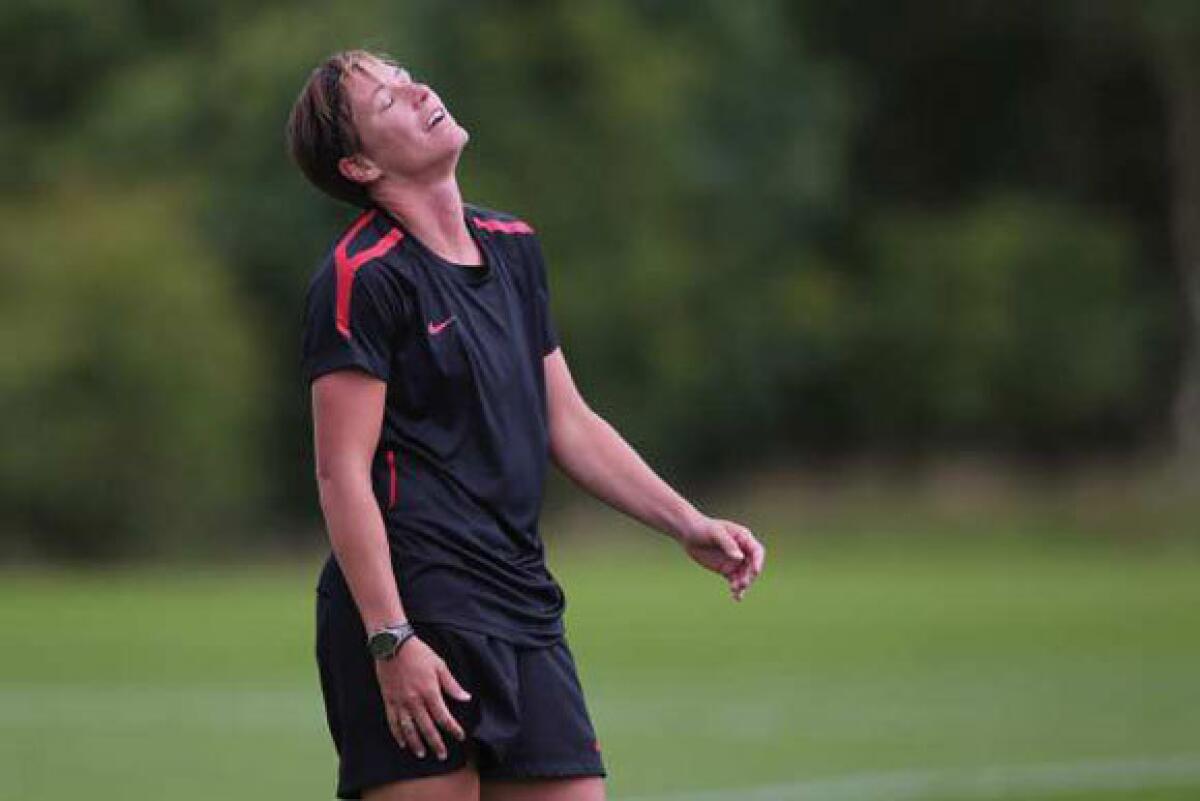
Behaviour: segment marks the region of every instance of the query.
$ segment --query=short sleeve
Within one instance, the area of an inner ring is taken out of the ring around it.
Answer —
[[[360,369],[386,382],[390,377],[394,350],[403,325],[406,307],[401,284],[383,262],[371,262],[349,275],[340,275],[329,264],[320,271],[309,286],[304,309],[301,368],[303,380],[307,384],[324,374],[341,369]]]
[[[543,356],[550,355],[560,344],[550,305],[550,294],[545,263],[540,243],[536,236],[531,236],[532,248],[531,246],[534,280],[536,313],[539,318],[538,322]]]

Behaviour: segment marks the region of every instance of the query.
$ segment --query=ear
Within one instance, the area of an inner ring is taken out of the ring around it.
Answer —
[[[351,156],[343,157],[338,161],[338,170],[345,178],[356,183],[369,184],[376,180],[381,174],[381,170],[368,158],[359,152]]]

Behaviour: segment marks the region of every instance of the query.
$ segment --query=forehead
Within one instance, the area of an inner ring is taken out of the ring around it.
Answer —
[[[376,88],[401,68],[398,64],[373,56],[363,56],[353,60],[348,66],[343,79],[343,83],[351,99],[356,102],[367,101]]]

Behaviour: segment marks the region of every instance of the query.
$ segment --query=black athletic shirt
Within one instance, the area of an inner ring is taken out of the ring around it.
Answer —
[[[303,327],[302,372],[306,385],[322,374],[345,368],[363,370],[387,383],[385,414],[372,468],[373,489],[385,522],[401,600],[409,619],[469,628],[525,645],[548,645],[561,637],[565,596],[546,566],[538,524],[549,457],[543,358],[559,346],[549,307],[545,267],[537,237],[530,225],[509,215],[467,205],[465,215],[468,229],[484,255],[484,266],[450,263],[437,256],[380,206],[364,212],[349,226],[315,273],[308,289]],[[348,586],[331,551],[318,582],[327,591],[346,593]]]

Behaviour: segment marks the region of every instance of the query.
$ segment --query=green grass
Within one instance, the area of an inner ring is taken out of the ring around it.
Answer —
[[[741,605],[731,602],[718,580],[690,566],[672,546],[649,537],[611,549],[554,546],[550,563],[568,592],[568,631],[610,771],[610,798],[683,791],[740,788],[917,770],[969,776],[976,769],[1042,764],[1187,757],[1200,766],[1200,561],[1188,552],[1157,554],[1111,547],[1039,546],[994,541],[955,545],[862,539],[840,546],[774,538],[767,572]],[[317,558],[293,566],[88,572],[11,571],[0,574],[0,798],[39,801],[76,797],[105,799],[332,799],[334,754],[325,730],[312,650],[312,610]],[[1200,796],[1196,771],[1146,788],[1019,787],[971,797],[1182,801]]]

